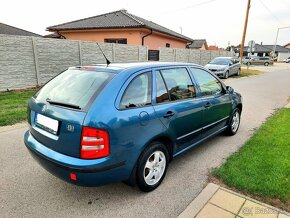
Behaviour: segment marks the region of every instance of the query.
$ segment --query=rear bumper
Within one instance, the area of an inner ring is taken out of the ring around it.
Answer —
[[[122,181],[128,179],[132,170],[126,167],[126,161],[125,160],[114,161],[109,157],[91,160],[86,160],[72,157],[61,154],[50,149],[45,146],[37,141],[29,131],[27,131],[24,136],[24,142],[30,153],[33,157],[41,166],[54,175],[65,181],[69,182],[73,184],[84,186],[97,186],[107,184],[113,182]],[[76,180],[72,180],[70,177],[71,172],[76,175]]]

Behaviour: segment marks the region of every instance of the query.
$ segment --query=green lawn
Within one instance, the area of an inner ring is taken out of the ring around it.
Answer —
[[[28,89],[30,90],[14,91],[4,92],[0,92],[0,126],[11,125],[24,120],[26,119],[27,107],[27,103],[28,99],[32,96],[35,91],[35,89]]]
[[[278,111],[261,126],[257,131],[238,152],[229,157],[225,163],[219,168],[213,170],[212,174],[218,178],[224,183],[229,186],[244,192],[256,195],[265,199],[280,199],[284,204],[288,205],[290,201],[290,109],[284,108]]]
[[[244,68],[241,69],[240,77],[245,77],[249,76],[262,74],[263,72],[259,70],[254,70],[250,69],[248,70]]]

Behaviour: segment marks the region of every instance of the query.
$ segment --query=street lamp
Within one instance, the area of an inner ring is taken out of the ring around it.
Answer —
[[[277,31],[275,43],[273,47],[273,55],[275,56],[276,49],[278,36],[280,28],[281,29],[285,29],[290,28],[290,26],[286,26],[288,27],[281,27],[277,29]]]

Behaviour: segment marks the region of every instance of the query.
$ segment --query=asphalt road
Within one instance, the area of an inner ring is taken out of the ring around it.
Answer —
[[[208,141],[173,160],[169,167],[167,175],[161,186],[151,193],[144,193],[120,183],[94,188],[79,187],[68,184],[51,175],[39,166],[30,156],[23,143],[23,134],[27,128],[20,128],[0,132],[0,217],[103,217],[177,217],[198,194],[207,183],[208,174],[212,168],[220,165],[229,155],[238,150],[254,131],[275,109],[284,106],[290,93],[290,68],[271,68],[270,72],[257,76],[246,78],[226,80],[226,84],[231,86],[243,95],[244,107],[240,129],[237,135],[233,137],[228,137],[221,135]]]

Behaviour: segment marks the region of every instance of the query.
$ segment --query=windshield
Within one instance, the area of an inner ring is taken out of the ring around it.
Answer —
[[[231,62],[229,61],[231,60],[227,59],[215,58],[217,59],[213,59],[209,64],[223,65],[227,65]]]
[[[89,102],[95,93],[99,93],[107,82],[112,78],[114,74],[106,72],[101,72],[85,70],[77,69],[69,69],[56,77],[47,83],[43,88],[38,91],[34,97],[41,102],[46,102],[63,106],[72,106],[80,109],[85,107]]]

